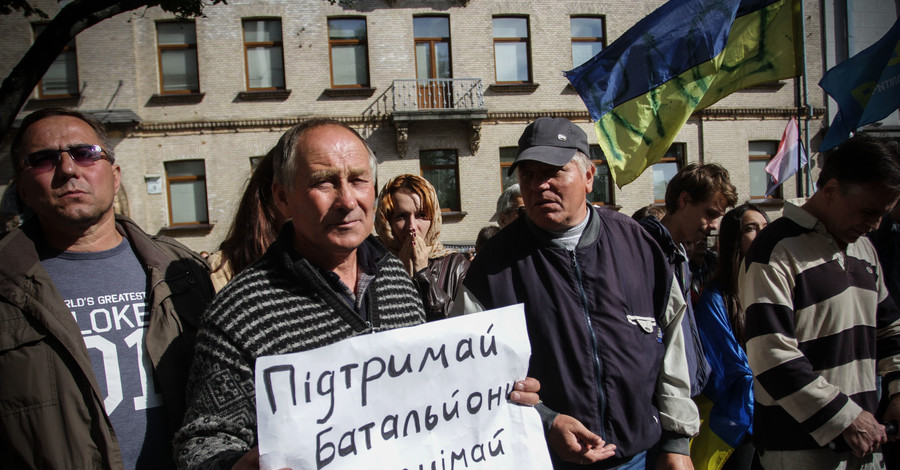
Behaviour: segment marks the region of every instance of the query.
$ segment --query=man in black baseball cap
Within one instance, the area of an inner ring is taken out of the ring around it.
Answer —
[[[591,191],[595,168],[589,157],[589,148],[585,131],[567,119],[542,117],[528,125],[519,140],[517,157],[509,171],[510,176],[517,170],[526,211],[531,221],[541,229],[552,231],[566,230],[585,220],[588,210],[585,195]]]
[[[523,161],[536,161],[559,167],[566,165],[575,155],[575,151],[580,151],[585,155],[589,155],[589,147],[586,134],[582,129],[567,119],[559,118],[541,117],[527,126],[518,142],[518,153],[516,159],[509,169],[508,175],[512,176],[517,166]]]
[[[690,468],[689,439],[699,428],[699,415],[691,398],[682,327],[686,303],[660,246],[633,219],[612,210],[596,209],[586,201],[596,170],[590,159],[586,132],[567,119],[542,117],[527,126],[520,139],[517,157],[510,171],[517,173],[526,212],[488,241],[471,265],[451,313],[462,314],[523,303],[532,350],[529,375],[540,379],[543,404],[537,407],[544,420],[555,469],[608,468],[653,468],[658,455],[660,468]]]

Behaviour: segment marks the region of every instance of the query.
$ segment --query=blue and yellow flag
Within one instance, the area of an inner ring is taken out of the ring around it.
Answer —
[[[606,157],[616,183],[620,187],[634,180],[650,165],[660,160],[692,113],[716,102],[734,91],[769,81],[796,76],[798,71],[795,43],[795,23],[799,17],[798,0],[670,0],[630,29],[608,47],[581,66],[565,73],[587,106],[595,126],[598,142]]]
[[[819,148],[819,152],[828,150],[843,142],[859,127],[882,119],[898,109],[900,105],[900,19],[898,19],[888,33],[876,43],[849,59],[828,70],[819,83],[820,87],[838,103],[839,109],[824,139]]]

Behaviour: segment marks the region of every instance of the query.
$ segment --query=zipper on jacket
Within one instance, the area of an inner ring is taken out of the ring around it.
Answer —
[[[599,435],[604,439],[608,437],[605,429],[606,423],[605,409],[607,400],[602,385],[603,371],[603,367],[599,357],[599,348],[598,339],[594,331],[587,305],[588,301],[586,293],[584,289],[582,273],[578,264],[575,251],[571,249],[570,253],[572,265],[576,278],[576,282],[581,299],[582,311],[588,331],[589,330],[592,349],[592,356],[594,364],[596,379],[597,395],[601,429],[597,430]]]

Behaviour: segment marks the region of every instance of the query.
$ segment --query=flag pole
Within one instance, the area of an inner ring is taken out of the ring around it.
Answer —
[[[807,111],[805,120],[802,115],[802,109],[797,113],[804,124],[804,129],[802,133],[803,142],[798,142],[807,153],[809,161],[805,169],[805,191],[802,183],[804,179],[802,176],[804,172],[802,165],[802,158],[803,152],[798,152],[798,176],[797,185],[798,197],[809,197],[811,185],[811,174],[810,167],[812,166],[811,155],[809,144],[809,121],[813,118],[814,114],[812,109],[809,104],[808,93],[808,84],[806,54],[805,29],[805,9],[803,0],[794,0],[800,2],[800,28],[802,71],[802,98],[803,108]]]

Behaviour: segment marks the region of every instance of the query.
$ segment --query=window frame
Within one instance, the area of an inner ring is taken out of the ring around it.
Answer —
[[[157,21],[156,24],[157,36],[156,34],[157,46],[159,85],[160,94],[168,95],[173,94],[191,94],[200,92],[200,88],[199,55],[197,51],[196,30],[196,23],[193,21],[180,21],[174,20],[172,21]],[[165,90],[165,86],[162,57],[164,50],[195,50],[194,58],[197,70],[197,80],[195,89],[181,90]],[[189,24],[193,25],[195,42],[192,44],[188,43],[184,44],[169,44],[163,45],[159,43],[159,24]]]
[[[604,165],[606,169],[607,183],[607,191],[609,195],[609,201],[588,201],[595,205],[615,205],[615,184],[611,174],[611,170],[605,158],[593,158],[594,156],[603,155],[602,151],[599,145],[595,144],[590,144],[589,147],[592,155],[588,155],[595,168],[595,182],[597,177],[597,174]],[[592,185],[592,193],[597,190]]]
[[[528,15],[497,15],[492,17],[492,44],[494,64],[494,83],[501,85],[528,84],[534,83],[532,57],[532,50],[530,40],[530,19]],[[524,43],[526,50],[527,71],[528,73],[527,81],[499,81],[498,76],[497,51],[496,47],[498,43]],[[527,36],[514,38],[498,38],[493,30],[495,19],[524,19]]]
[[[425,176],[425,170],[434,170],[451,169],[453,170],[456,183],[456,200],[459,206],[458,208],[453,208],[441,206],[441,213],[456,212],[462,212],[461,185],[459,167],[459,152],[457,149],[445,148],[437,148],[435,149],[420,149],[419,154],[419,160],[420,176],[425,179],[428,180]],[[452,152],[454,155],[455,163],[452,165],[425,165],[422,160],[422,154],[426,152]],[[438,186],[429,180],[429,181],[435,188],[437,193]]]
[[[284,57],[284,40],[283,23],[281,18],[263,17],[250,17],[241,19],[242,31],[242,39],[245,68],[245,83],[247,91],[264,91],[285,90],[287,86]],[[250,87],[250,74],[248,50],[252,48],[269,48],[280,47],[281,51],[282,77],[282,87]],[[281,41],[258,41],[248,42],[246,36],[246,23],[256,21],[277,21],[281,32]]]
[[[368,24],[367,17],[363,16],[337,16],[326,18],[326,29],[328,37],[328,50],[331,89],[364,88],[369,88],[371,85],[371,80],[369,62],[368,37]],[[363,46],[365,50],[365,83],[336,85],[334,82],[334,63],[333,54],[334,46]],[[351,38],[332,39],[330,22],[333,20],[361,20],[366,29],[365,39]]]
[[[687,150],[686,142],[673,142],[667,150],[665,155],[658,161],[653,164],[654,165],[661,163],[676,163],[676,172],[680,171],[685,166],[687,157],[686,158]],[[656,199],[655,188],[656,180],[652,181],[653,188],[652,188],[654,195],[654,204],[660,204],[665,205],[665,192],[663,195],[663,199]],[[669,156],[672,148],[677,146],[681,149],[680,156]],[[665,182],[667,187],[669,182]]]
[[[606,19],[605,15],[576,14],[578,15],[570,15],[570,30],[572,50],[572,61],[573,67],[577,67],[583,64],[574,64],[574,45],[579,42],[588,43],[593,43],[598,42],[602,44],[601,50],[605,50],[607,47],[607,36]],[[571,30],[571,20],[580,18],[585,19],[595,19],[600,21],[603,37],[575,37]]]
[[[49,99],[72,98],[80,96],[80,91],[78,87],[79,78],[78,67],[76,38],[72,38],[63,48],[51,64],[55,63],[65,55],[71,54],[75,60],[75,67],[73,80],[74,82],[73,87],[76,91],[73,93],[52,94],[44,92],[44,78],[49,69],[42,76],[36,87],[38,99]],[[43,22],[31,23],[33,38],[32,44],[36,40],[42,30],[49,26],[49,23]]]
[[[414,43],[414,56],[417,74],[419,69],[418,59],[418,55],[415,50],[418,44],[428,44],[430,50],[431,64],[429,64],[435,75],[438,75],[437,44],[442,43],[446,43],[448,48],[449,70],[450,77],[452,77],[452,49],[450,25],[450,20],[448,16],[444,15],[418,15],[413,17],[414,24],[416,19],[431,18],[439,18],[447,21],[448,32],[448,36],[444,37],[416,37],[415,31],[413,35]],[[438,78],[436,77],[428,77],[431,78]]]
[[[748,141],[748,168],[751,162],[756,161],[765,161],[767,165],[774,157],[780,143],[780,141],[776,140],[763,139],[761,140],[754,140]],[[765,193],[758,195],[753,194],[752,190],[752,186],[748,187],[749,201],[769,202],[783,200],[783,192],[784,182],[782,182],[770,196],[765,196]],[[750,147],[752,143],[762,143],[769,144],[775,150],[773,154],[755,154],[751,153]],[[766,176],[767,183],[771,180],[771,176],[763,170]]]
[[[165,175],[169,225],[171,227],[209,224],[209,202],[208,187],[206,183],[206,159],[198,158],[168,161],[164,162],[164,170]],[[185,222],[173,222],[173,196],[171,188],[172,183],[194,182],[192,181],[202,181],[204,192],[204,208],[206,216],[206,220]],[[204,172],[203,175],[180,176],[169,176],[169,164],[175,164],[191,162],[199,162],[203,163]]]
[[[500,169],[500,182],[501,190],[504,190],[508,187],[504,183],[508,177],[507,176],[508,170],[512,165],[518,152],[518,146],[501,146],[498,150],[498,157]],[[507,161],[503,161],[504,154],[503,156],[504,150],[512,154],[514,159]],[[512,178],[518,183],[517,177],[514,174]]]

